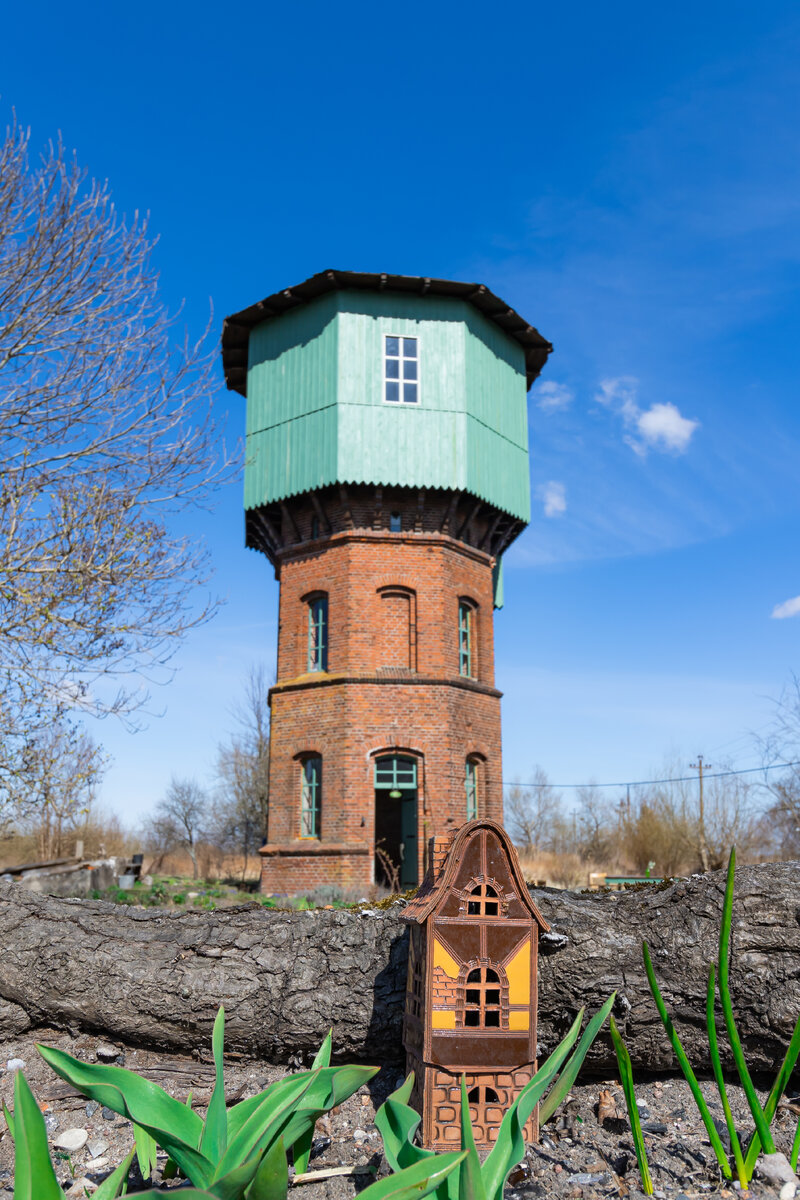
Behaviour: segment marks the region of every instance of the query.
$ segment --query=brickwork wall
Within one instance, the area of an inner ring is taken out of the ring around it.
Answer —
[[[445,1007],[451,1009],[455,1009],[457,1003],[459,990],[459,978],[451,979],[442,968],[435,965],[432,975],[431,1002],[434,1008]]]
[[[458,678],[458,600],[466,596],[477,604],[473,642],[473,677],[492,687],[494,680],[492,559],[441,535],[429,534],[406,536],[365,531],[358,534],[336,534],[317,550],[287,554],[281,565],[277,681],[280,685],[307,673],[308,635],[308,606],[305,598],[321,593],[328,594],[329,632],[328,669],[330,673],[374,672],[385,665],[381,638],[385,625],[383,588],[399,587],[414,593],[416,601],[416,668],[419,674]]]
[[[497,1102],[469,1104],[476,1146],[492,1146],[496,1140],[500,1124],[506,1111],[522,1089],[532,1078],[533,1066],[522,1066],[511,1073],[466,1073],[465,1080],[468,1095],[473,1088],[492,1088],[498,1097]],[[423,1131],[424,1146],[438,1150],[451,1150],[460,1148],[460,1115],[461,1101],[460,1077],[437,1068],[426,1066],[424,1071],[432,1073],[430,1110]],[[525,1129],[525,1140],[532,1143],[538,1136],[538,1118],[534,1113]]]
[[[418,878],[422,880],[425,845],[431,836],[450,833],[466,820],[465,761],[469,755],[480,759],[480,814],[502,820],[500,697],[494,688],[492,561],[487,555],[445,536],[428,534],[394,535],[369,531],[333,535],[319,551],[287,553],[280,566],[280,620],[277,682],[271,693],[270,792],[269,842],[262,859],[262,888],[269,891],[300,890],[325,881],[367,886],[372,882],[375,815],[374,758],[381,754],[406,753],[418,758]],[[300,852],[300,759],[311,752],[322,757],[322,800],[320,848],[331,842],[340,848],[337,859],[316,855],[280,860],[275,851],[281,847]],[[328,672],[307,673],[308,596],[321,592],[328,594]],[[458,676],[458,601],[466,595],[478,605],[473,681]],[[398,638],[386,641],[387,608],[386,588],[405,588],[405,611]],[[385,659],[411,658],[413,624],[416,671]],[[348,847],[369,845],[368,854],[348,855]]]

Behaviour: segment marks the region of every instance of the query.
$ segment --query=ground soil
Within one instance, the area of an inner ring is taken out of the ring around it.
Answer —
[[[616,1078],[589,1080],[575,1087],[570,1100],[543,1129],[540,1143],[530,1148],[524,1163],[513,1175],[506,1193],[507,1200],[547,1197],[593,1200],[597,1197],[640,1197],[641,1189],[621,1090]],[[86,1196],[123,1158],[134,1142],[130,1123],[81,1098],[51,1072],[35,1051],[34,1040],[53,1045],[87,1061],[95,1061],[102,1039],[40,1029],[35,1038],[26,1036],[0,1043],[0,1097],[13,1106],[13,1073],[4,1069],[9,1059],[23,1059],[25,1074],[44,1113],[52,1142],[67,1129],[86,1129],[88,1144],[70,1158],[53,1153],[61,1185],[68,1194]],[[736,1193],[722,1181],[687,1085],[679,1076],[637,1080],[637,1090],[651,1168],[657,1198],[717,1196],[725,1200]],[[318,1123],[311,1171],[334,1167],[363,1168],[365,1173],[292,1187],[299,1200],[347,1200],[387,1169],[374,1119],[376,1109],[400,1081],[396,1067],[383,1069],[367,1087]],[[183,1100],[191,1089],[196,1107],[203,1110],[210,1097],[214,1069],[206,1052],[195,1057],[169,1057],[117,1044],[121,1063],[144,1074]],[[231,1102],[254,1094],[286,1072],[255,1061],[226,1056],[226,1089]],[[0,1198],[13,1194],[13,1146],[7,1130],[0,1137]],[[776,1145],[788,1155],[797,1119],[789,1109],[780,1109],[775,1123]],[[729,1093],[738,1127],[746,1133],[750,1128],[749,1115],[741,1089],[731,1086]],[[619,1116],[597,1121],[598,1097],[604,1088],[615,1098]],[[723,1116],[712,1081],[701,1085],[721,1123]],[[755,1180],[751,1194],[776,1197],[777,1190]],[[144,1187],[134,1166],[130,1194]],[[165,1185],[168,1195],[177,1185]]]

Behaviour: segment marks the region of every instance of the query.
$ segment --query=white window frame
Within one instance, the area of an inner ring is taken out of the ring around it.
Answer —
[[[421,339],[417,334],[409,335],[386,332],[383,335],[383,356],[382,403],[391,407],[404,408],[419,407],[421,400]],[[402,353],[403,345],[398,346],[401,352],[398,356],[388,356],[386,342],[388,338],[397,338],[401,344],[404,340],[416,340],[417,353],[415,361],[417,365],[417,377],[415,381],[407,381],[416,383],[417,393],[417,401],[409,402],[403,399],[402,390],[404,382],[403,378],[390,379],[387,374],[387,362],[389,358],[396,359],[400,364],[405,360]],[[386,398],[386,386],[388,382],[398,383],[400,393],[398,401],[391,401]]]

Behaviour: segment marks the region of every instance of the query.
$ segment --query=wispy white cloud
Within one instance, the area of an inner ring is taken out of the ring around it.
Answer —
[[[771,617],[774,619],[783,619],[795,616],[800,615],[800,595],[776,605],[772,612]]]
[[[596,397],[597,401],[620,416],[627,431],[622,439],[640,456],[644,457],[650,449],[679,454],[686,453],[695,430],[699,427],[699,421],[684,417],[676,406],[670,402],[653,404],[643,411],[638,402],[638,380],[630,375],[601,380]]]
[[[566,512],[567,506],[565,484],[555,481],[549,481],[538,488],[538,494],[543,503],[544,515],[549,518],[562,516]]]
[[[572,402],[574,398],[574,393],[567,385],[552,381],[545,381],[537,385],[536,394],[538,407],[545,412],[553,411],[567,408]]]

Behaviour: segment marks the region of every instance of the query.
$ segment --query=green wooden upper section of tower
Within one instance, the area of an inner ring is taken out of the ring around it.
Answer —
[[[227,385],[247,396],[245,508],[251,510],[335,484],[444,489],[466,493],[523,522],[530,520],[527,391],[552,349],[549,343],[503,302],[480,285],[413,277],[326,271],[226,319],[223,335],[223,359]]]

